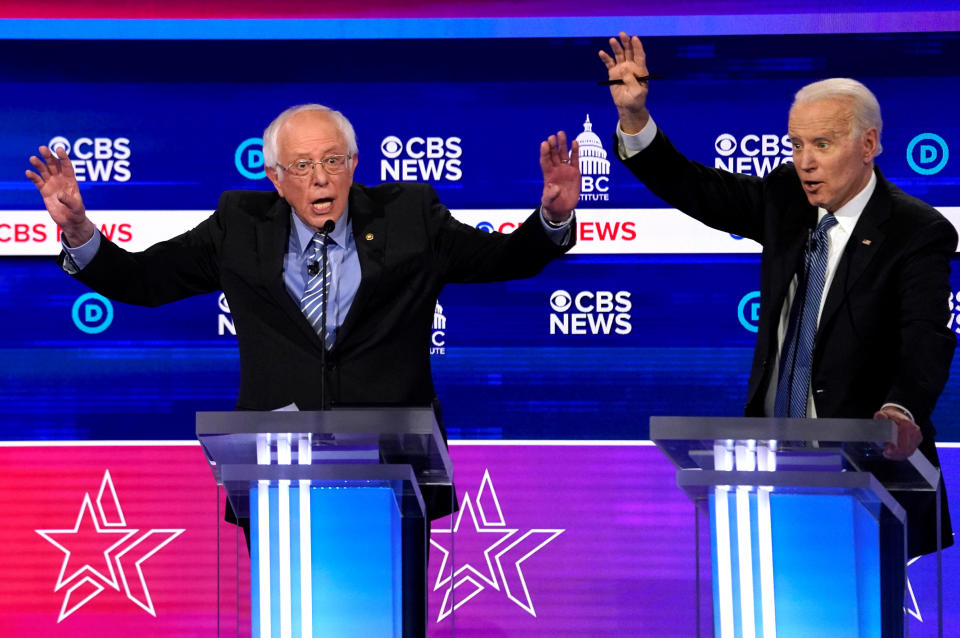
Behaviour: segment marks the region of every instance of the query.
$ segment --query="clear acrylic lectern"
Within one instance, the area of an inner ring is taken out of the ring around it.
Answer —
[[[431,408],[359,408],[309,412],[208,412],[196,414],[197,434],[218,484],[223,486],[236,516],[250,519],[251,613],[252,636],[421,637],[426,634],[426,548],[423,488],[452,494],[452,464]]]
[[[918,451],[908,461],[894,462],[881,457],[883,443],[896,441],[896,425],[883,420],[681,417],[651,417],[650,437],[677,467],[677,483],[693,501],[710,512],[711,529],[714,635],[721,638],[774,636],[781,638],[828,636],[832,638],[897,637],[903,636],[903,603],[906,557],[905,513],[889,491],[938,491],[940,472]]]

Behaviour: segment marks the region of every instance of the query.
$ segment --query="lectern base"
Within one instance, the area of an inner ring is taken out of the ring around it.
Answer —
[[[720,486],[711,495],[715,636],[726,638],[775,635],[779,638],[807,638],[811,636],[829,636],[833,638],[901,637],[903,630],[904,541],[901,524],[883,508],[870,507],[851,494],[778,492],[769,488]]]
[[[337,637],[376,636],[400,638],[403,634],[403,545],[402,522],[394,490],[390,487],[349,488],[284,485],[261,486],[250,489],[252,596],[252,635],[267,638],[284,635]]]

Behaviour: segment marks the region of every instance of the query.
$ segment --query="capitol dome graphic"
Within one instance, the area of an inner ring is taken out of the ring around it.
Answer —
[[[608,175],[610,171],[610,163],[607,159],[607,154],[602,145],[600,139],[592,130],[592,124],[587,113],[583,131],[576,137],[579,147],[579,164],[581,175]]]

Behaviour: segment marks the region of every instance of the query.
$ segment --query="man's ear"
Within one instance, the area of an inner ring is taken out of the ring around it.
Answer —
[[[865,163],[868,163],[874,159],[878,152],[879,146],[879,133],[875,127],[870,127],[862,134],[862,139],[864,150],[864,157]]]
[[[270,180],[281,197],[284,197],[281,178],[278,172],[275,167],[267,167],[265,170],[267,176]]]

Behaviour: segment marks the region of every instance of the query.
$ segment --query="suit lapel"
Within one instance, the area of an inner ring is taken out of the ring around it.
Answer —
[[[257,241],[257,252],[259,260],[259,272],[262,283],[271,297],[305,336],[319,349],[320,341],[318,336],[286,289],[283,277],[283,263],[289,239],[291,210],[289,204],[281,197],[262,220],[258,222],[256,231]]]
[[[891,209],[891,201],[888,184],[876,168],[877,182],[874,192],[857,222],[848,241],[827,295],[819,325],[824,326],[831,320],[852,287],[863,273],[885,240],[885,235],[880,229],[890,215]]]
[[[353,234],[361,270],[361,280],[356,294],[337,336],[337,346],[343,343],[365,311],[364,309],[375,290],[383,271],[385,257],[384,250],[386,239],[386,226],[383,206],[369,197],[362,186],[354,184],[351,189],[349,204],[349,211]]]
[[[816,223],[816,208],[804,202],[784,214],[784,227],[777,235],[772,252],[777,258],[772,260],[771,285],[771,299],[762,302],[771,304],[770,309],[774,326],[779,324],[780,313],[790,285],[793,279],[799,272],[809,234]]]

